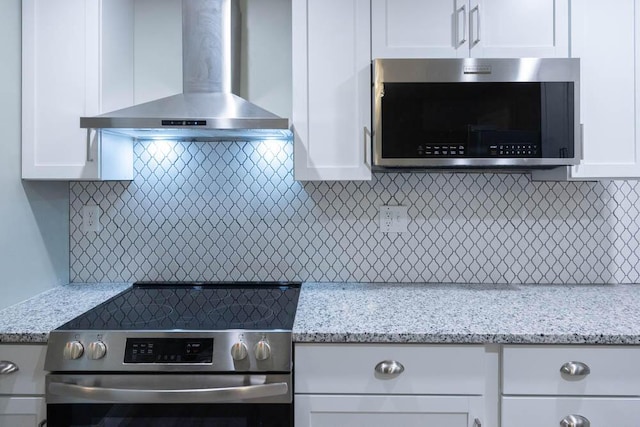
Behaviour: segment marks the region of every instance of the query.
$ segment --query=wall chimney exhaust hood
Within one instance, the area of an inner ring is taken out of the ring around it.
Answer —
[[[203,141],[239,140],[286,139],[291,137],[288,120],[263,109],[236,95],[239,91],[240,71],[240,9],[238,0],[182,0],[183,93],[159,99],[97,116],[80,118],[80,128],[96,129],[140,139],[183,139]]]

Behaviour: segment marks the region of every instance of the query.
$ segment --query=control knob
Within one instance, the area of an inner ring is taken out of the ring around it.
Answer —
[[[97,360],[103,358],[107,352],[107,348],[105,343],[101,341],[96,341],[89,344],[88,353],[88,357],[93,360]]]
[[[64,348],[63,355],[64,359],[70,360],[74,360],[80,358],[84,352],[84,348],[81,342],[77,341],[71,341],[66,343]]]
[[[255,352],[255,356],[258,361],[263,361],[268,359],[271,355],[271,350],[270,346],[266,340],[262,339],[256,345],[254,350]]]
[[[232,345],[231,350],[231,355],[234,360],[239,361],[243,360],[247,357],[248,353],[248,351],[247,347],[245,343],[241,341],[239,341]]]

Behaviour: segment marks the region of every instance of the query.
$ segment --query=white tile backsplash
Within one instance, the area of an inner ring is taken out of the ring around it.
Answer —
[[[72,282],[124,282],[138,280],[286,280],[354,282],[573,283],[615,283],[638,282],[640,274],[638,250],[640,243],[640,188],[636,181],[566,183],[532,182],[527,174],[454,174],[436,173],[376,174],[371,182],[296,182],[293,178],[293,149],[290,141],[201,143],[141,141],[135,145],[135,179],[131,182],[75,182],[71,184],[70,239],[70,274]],[[409,206],[408,233],[380,233],[378,207],[385,204]],[[101,209],[101,230],[97,233],[82,233],[81,207],[86,204],[98,204]]]

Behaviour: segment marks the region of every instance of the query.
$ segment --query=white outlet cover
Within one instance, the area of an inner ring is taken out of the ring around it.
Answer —
[[[82,209],[82,224],[81,228],[84,233],[93,232],[100,232],[100,210],[99,206],[95,205],[85,205]]]
[[[402,233],[408,231],[408,206],[391,206],[385,205],[380,207],[379,215],[380,225],[380,231],[384,233]]]

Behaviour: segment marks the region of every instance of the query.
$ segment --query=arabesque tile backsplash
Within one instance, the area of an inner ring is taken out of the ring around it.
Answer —
[[[352,282],[576,283],[622,283],[639,281],[640,211],[640,187],[636,181],[566,183],[532,182],[527,174],[456,174],[438,173],[376,174],[371,182],[296,182],[293,178],[293,149],[291,141],[202,143],[140,141],[135,146],[135,179],[131,182],[72,182],[70,188],[70,277],[72,282],[122,282],[140,280],[286,280]],[[378,207],[385,204],[409,206],[409,233],[384,233],[379,232]],[[83,233],[81,207],[97,203],[101,210],[101,231]]]

